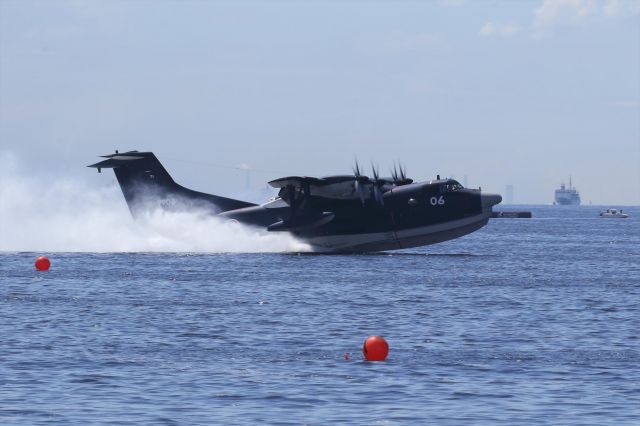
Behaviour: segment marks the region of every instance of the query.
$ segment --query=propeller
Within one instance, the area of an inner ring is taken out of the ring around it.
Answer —
[[[391,171],[391,175],[394,182],[399,180],[398,176],[398,172],[397,169],[395,162],[393,168]]]
[[[287,185],[283,187],[279,190],[279,195],[283,200],[289,204],[290,208],[290,218],[293,218],[296,214],[298,206],[298,200],[296,197],[296,189],[294,185]]]
[[[394,184],[399,186],[409,184],[414,181],[411,179],[406,177],[406,171],[402,164],[397,165],[394,163],[393,169],[391,173],[392,174],[393,182]]]
[[[364,206],[366,194],[366,184],[370,183],[370,179],[366,176],[361,174],[358,162],[356,159],[353,169],[355,179],[354,184],[355,189],[363,206]]]
[[[304,209],[308,198],[310,195],[310,186],[308,182],[303,182],[299,188],[293,185],[287,185],[281,188],[279,195],[283,200],[289,204],[290,208],[290,213],[289,220],[299,215],[299,211]]]
[[[372,162],[372,171],[374,179],[371,181],[374,198],[379,205],[383,207],[384,206],[384,202],[381,188],[388,182],[384,179],[380,179],[378,170]]]
[[[355,163],[353,168],[353,172],[356,179],[363,177],[363,176],[360,171],[359,164],[356,158]]]
[[[363,206],[367,195],[367,187],[370,186],[370,190],[373,198],[379,206],[384,207],[383,190],[384,185],[405,185],[413,182],[413,180],[406,177],[406,172],[402,164],[394,165],[392,172],[392,180],[381,178],[379,174],[379,169],[375,164],[371,163],[373,178],[370,178],[362,174],[359,164],[356,159],[353,169],[354,179],[354,188]]]

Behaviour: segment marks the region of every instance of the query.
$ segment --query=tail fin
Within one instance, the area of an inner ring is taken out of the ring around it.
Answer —
[[[120,153],[101,156],[107,159],[87,167],[97,168],[99,173],[104,168],[113,168],[117,179],[129,208],[134,217],[143,210],[153,206],[180,207],[175,204],[187,204],[191,205],[195,202],[199,207],[203,207],[216,213],[247,207],[254,206],[255,204],[233,199],[212,195],[188,189],[176,183],[152,152],[144,152],[132,151]]]

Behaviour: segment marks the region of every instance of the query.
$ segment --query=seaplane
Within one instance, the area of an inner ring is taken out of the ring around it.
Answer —
[[[262,205],[188,189],[176,183],[153,153],[133,151],[120,153],[101,156],[104,160],[88,166],[99,170],[111,168],[114,172],[132,216],[135,218],[154,208],[192,210],[218,216],[221,221],[235,221],[247,226],[259,228],[266,232],[286,232],[309,245],[315,253],[362,253],[403,249],[434,244],[464,236],[485,226],[492,215],[492,207],[501,202],[502,196],[464,187],[458,181],[438,176],[433,180],[414,182],[402,166],[394,166],[390,177],[381,177],[377,168],[372,165],[372,176],[364,175],[356,161],[352,174],[321,177],[289,176],[273,180],[267,183],[278,190],[277,196]]]

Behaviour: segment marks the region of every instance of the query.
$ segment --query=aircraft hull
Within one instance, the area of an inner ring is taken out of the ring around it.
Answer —
[[[477,230],[486,225],[492,213],[483,213],[477,215],[457,220],[398,231],[341,235],[333,235],[309,238],[303,238],[304,241],[310,244],[315,252],[330,253],[344,253],[381,251],[403,249],[434,244],[461,237]]]

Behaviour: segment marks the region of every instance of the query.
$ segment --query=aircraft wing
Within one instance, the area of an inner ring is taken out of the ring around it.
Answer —
[[[311,177],[293,176],[289,176],[269,181],[269,185],[275,188],[283,188],[289,186],[300,187],[304,185],[313,185],[315,186],[322,185],[322,179]]]
[[[354,182],[354,176],[350,175],[339,175],[337,176],[330,176],[321,178],[301,176],[292,176],[276,179],[267,183],[275,188],[281,188],[289,186],[300,187],[304,186],[319,187],[348,182]]]

